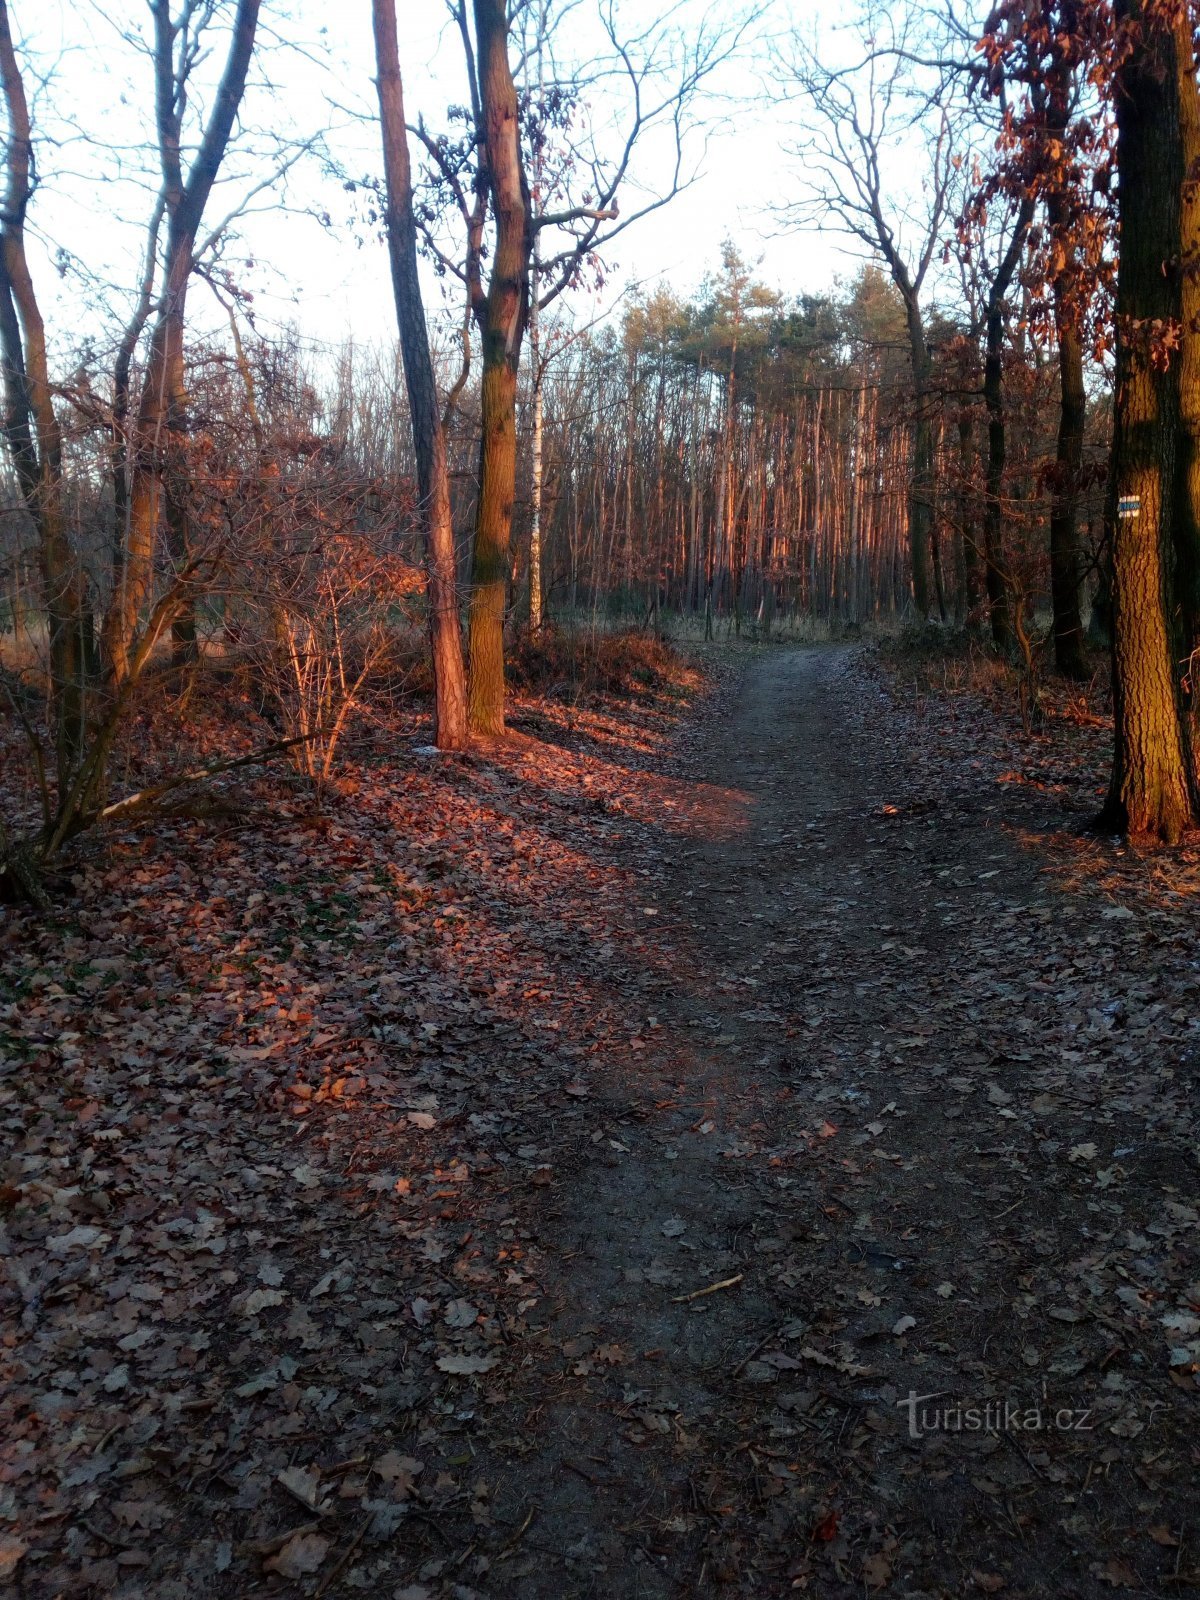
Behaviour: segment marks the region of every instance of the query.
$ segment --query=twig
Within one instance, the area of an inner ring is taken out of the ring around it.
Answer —
[[[321,1520],[313,1520],[291,1528],[286,1528],[274,1534],[257,1540],[247,1541],[239,1546],[239,1552],[264,1558],[274,1554],[282,1548],[290,1539],[314,1533],[322,1528]]]
[[[91,820],[95,822],[106,822],[123,813],[148,804],[176,788],[248,766],[266,762],[275,756],[317,737],[321,730],[266,745],[237,758],[217,761],[176,774],[159,783],[125,797],[98,810]]]
[[[538,1509],[536,1504],[532,1504],[523,1522],[514,1534],[502,1545],[497,1553],[497,1558],[504,1556],[519,1543],[532,1523]]]
[[[732,1277],[716,1282],[684,1295],[672,1297],[672,1303],[688,1303],[712,1294],[718,1291],[734,1286],[743,1281],[745,1273],[738,1273]]]
[[[335,1581],[351,1560],[361,1545],[366,1532],[372,1521],[373,1514],[369,1514],[362,1521],[345,1551],[334,1566],[317,1586],[314,1592],[314,1600],[318,1600]]]
[[[766,1334],[736,1365],[730,1374],[731,1378],[736,1378],[747,1364],[778,1336],[772,1331]]]

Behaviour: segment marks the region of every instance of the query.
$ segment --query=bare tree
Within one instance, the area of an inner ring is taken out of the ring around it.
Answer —
[[[45,327],[25,252],[25,221],[32,190],[32,125],[22,75],[13,44],[6,0],[0,0],[0,75],[8,124],[5,157],[6,179],[0,233],[0,348],[5,400],[4,433],[9,444],[20,488],[37,530],[44,603],[49,623],[49,654],[59,793],[69,787],[85,738],[88,655],[85,631],[88,623],[82,574],[68,534],[63,498],[61,433],[48,371]]]
[[[373,0],[373,19],[386,194],[385,216],[393,287],[408,394],[426,544],[427,599],[435,690],[435,743],[443,749],[461,749],[467,744],[466,691],[456,589],[456,566],[443,419],[440,412],[419,280],[411,171],[404,112],[403,87],[398,56],[394,0]]]
[[[448,246],[437,223],[425,227],[425,242],[442,270],[461,280],[482,344],[482,430],[470,607],[469,700],[471,728],[494,735],[504,730],[504,640],[517,451],[516,411],[517,377],[531,310],[531,274],[536,253],[539,311],[556,301],[627,227],[666,204],[690,181],[685,154],[701,88],[737,46],[754,13],[729,26],[711,18],[689,31],[672,14],[632,28],[614,0],[597,0],[596,18],[605,49],[598,60],[545,70],[556,23],[577,7],[574,0],[538,14],[531,48],[514,55],[505,0],[472,0],[473,36],[465,0],[449,0],[462,41],[470,95],[470,127],[459,139],[434,138],[422,125],[416,131],[428,155],[435,216],[454,214],[465,233],[465,253]],[[649,133],[669,129],[675,158],[667,181],[633,209],[622,210],[619,199],[639,146]],[[532,120],[537,140],[557,136],[557,155],[539,159],[539,203],[535,209],[528,180],[527,127]],[[622,131],[612,136],[609,117],[598,129],[585,114],[589,98],[624,107]],[[523,121],[517,75],[541,71],[541,93],[531,91],[532,117]],[[490,271],[484,285],[483,260],[490,241]]]
[[[171,463],[179,460],[184,428],[183,360],[186,304],[205,209],[228,147],[245,88],[257,30],[260,0],[237,0],[228,53],[215,100],[189,170],[184,173],[183,132],[188,80],[215,10],[214,0],[186,0],[179,14],[172,19],[169,0],[150,0],[154,31],[155,110],[166,234],[161,290],[134,432],[126,530],[118,529],[112,595],[104,633],[108,669],[118,683],[129,671],[130,650],[143,609],[152,598],[155,547]],[[187,541],[169,494],[165,508],[177,544]]]
[[[797,33],[777,62],[783,100],[800,95],[816,115],[811,129],[792,149],[802,164],[802,197],[781,207],[781,216],[795,226],[827,228],[832,224],[883,261],[904,304],[915,404],[911,472],[908,499],[909,535],[914,601],[922,617],[931,611],[930,552],[934,504],[934,437],[931,384],[933,364],[927,336],[923,294],[948,222],[955,165],[948,115],[935,96],[914,92],[912,39],[918,21],[909,6],[885,9],[868,0],[856,24],[857,51],[847,67],[828,66]],[[897,147],[920,141],[928,164],[917,208],[910,207],[888,180],[885,168]]]

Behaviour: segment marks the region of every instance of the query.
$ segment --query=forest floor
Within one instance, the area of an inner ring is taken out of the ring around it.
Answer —
[[[450,1596],[1017,1596],[1182,1595],[1200,1586],[1200,1262],[1197,1258],[1197,852],[1154,862],[1078,834],[1102,782],[1103,730],[1068,707],[1033,741],[977,696],[920,694],[857,647],[730,651],[709,678],[631,705],[525,704],[513,744],[466,758],[421,757],[419,730],[361,745],[324,813],[277,783],[231,793],[229,813],[109,840],[47,920],[9,911],[0,925],[0,1204],[6,1253],[0,1443],[0,1592],[30,1597]]]

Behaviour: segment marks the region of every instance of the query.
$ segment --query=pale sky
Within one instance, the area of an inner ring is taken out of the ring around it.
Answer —
[[[152,153],[145,148],[151,99],[150,62],[121,31],[148,33],[148,11],[142,0],[9,0],[14,27],[28,43],[27,69],[37,125],[52,140],[40,152],[42,180],[29,221],[45,252],[35,264],[44,308],[56,344],[115,323],[100,310],[128,305],[153,191]],[[712,134],[690,140],[690,159],[701,175],[689,190],[621,236],[612,252],[613,269],[604,304],[624,282],[665,279],[686,294],[717,261],[721,240],[732,233],[763,279],[788,295],[826,288],[857,265],[835,234],[778,236],[769,208],[796,187],[795,162],[783,152],[801,108],[770,105],[768,54],[765,43],[716,75]],[[289,209],[280,212],[271,193],[257,197],[261,213],[238,222],[239,243],[229,251],[264,328],[294,320],[311,339],[333,346],[348,334],[366,342],[395,336],[386,253],[376,231],[352,226],[353,198],[310,160],[296,165],[285,186]],[[247,126],[306,137],[317,133],[351,176],[379,173],[369,0],[265,0],[259,40],[264,47],[244,108]],[[434,131],[445,125],[445,106],[466,99],[461,48],[438,0],[399,0],[400,48],[410,122],[421,113]],[[267,169],[248,148],[232,157],[205,220],[217,220]],[[668,147],[658,138],[639,155],[623,209],[666,180]],[[582,0],[566,27],[566,47],[586,54],[595,0]],[[761,29],[776,32],[789,23],[789,0],[773,0]],[[194,319],[216,314],[207,289],[197,284],[189,306]],[[645,0],[624,0],[632,24],[647,26]],[[701,17],[712,9],[704,0],[683,0],[683,17]],[[220,29],[207,76],[217,71],[228,37]],[[65,248],[73,260],[64,273],[54,270],[51,254]],[[333,227],[323,230],[305,210],[328,209]],[[804,5],[805,22],[835,40]]]

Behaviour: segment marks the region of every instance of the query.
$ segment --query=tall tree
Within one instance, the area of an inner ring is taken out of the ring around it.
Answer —
[[[1085,354],[1097,324],[1110,308],[1110,226],[1106,192],[1110,157],[1106,120],[1100,112],[1090,71],[1105,38],[1104,8],[1069,0],[1005,0],[992,11],[981,46],[988,64],[986,85],[1003,109],[996,159],[983,184],[983,194],[1006,193],[1016,204],[1034,200],[1042,215],[1031,233],[1031,260],[1026,276],[1035,333],[1054,343],[1059,374],[1059,414],[1054,464],[1048,478],[1051,493],[1049,543],[1054,660],[1060,673],[1075,679],[1087,676],[1080,608],[1081,569],[1078,524],[1087,413]]]
[[[0,225],[0,351],[5,403],[3,429],[11,452],[20,489],[37,531],[44,607],[49,621],[49,661],[60,798],[72,779],[84,743],[90,626],[82,572],[69,536],[63,494],[62,439],[48,371],[45,328],[25,249],[25,221],[32,190],[32,127],[22,74],[15,52],[6,0],[0,0],[0,73],[7,119],[3,216]]]
[[[1186,671],[1190,699],[1196,703],[1200,642],[1200,93],[1194,25],[1196,6],[1182,5],[1174,23],[1174,46],[1182,148],[1180,283],[1181,346],[1179,354],[1180,419],[1174,523],[1175,590],[1178,610],[1178,651]]]
[[[1050,276],[1060,384],[1060,406],[1050,523],[1050,561],[1053,645],[1056,668],[1066,677],[1078,680],[1088,677],[1079,600],[1080,572],[1078,505],[1082,473],[1087,404],[1084,376],[1084,338],[1078,215],[1084,175],[1080,164],[1064,155],[1047,161],[1046,210],[1052,262]],[[1080,29],[1076,0],[1065,0],[1061,27],[1051,31],[1049,63],[1043,80],[1033,82],[1033,104],[1044,116],[1047,149],[1070,150]]]
[[[1008,650],[1013,642],[1013,621],[1009,579],[1004,550],[1004,502],[1008,439],[1004,386],[1005,347],[1007,342],[1008,297],[1025,249],[1035,206],[1031,196],[1023,196],[1015,205],[1008,233],[993,269],[983,271],[986,282],[982,311],[984,338],[983,396],[988,423],[983,532],[984,576],[992,641],[999,650]]]
[[[516,52],[520,70],[538,72],[539,82],[518,93],[510,50],[510,20],[504,0],[472,0],[473,38],[466,0],[449,1],[462,40],[470,92],[470,128],[463,137],[438,139],[416,126],[429,160],[431,194],[422,231],[442,270],[461,280],[482,346],[482,427],[469,625],[469,719],[473,731],[494,736],[504,729],[504,623],[509,575],[517,444],[515,402],[521,350],[531,314],[531,275],[537,246],[538,307],[543,311],[579,281],[582,270],[628,227],[670,201],[691,180],[683,164],[692,108],[707,78],[735,50],[747,23],[728,27],[719,18],[686,29],[671,10],[646,26],[628,27],[616,0],[598,0],[595,17],[607,44],[599,60],[562,68],[548,43],[576,0],[536,5],[532,47]],[[665,182],[632,207],[621,211],[617,200],[640,144],[658,132],[671,141],[675,153]],[[439,237],[442,212],[456,213],[467,238],[461,257]],[[527,180],[527,146],[533,144],[541,194],[535,209]],[[543,66],[553,58],[556,70],[543,77]],[[513,9],[530,23],[529,7]]]
[[[154,560],[168,471],[180,471],[185,424],[183,370],[187,296],[205,209],[226,153],[245,88],[256,36],[261,0],[237,0],[227,58],[211,111],[189,170],[184,173],[183,136],[187,78],[198,51],[195,5],[188,5],[173,19],[169,0],[150,0],[154,34],[155,112],[164,209],[167,223],[162,286],[134,429],[126,530],[117,529],[112,596],[103,634],[109,671],[118,683],[128,672],[131,647],[153,588]]]
[[[1179,371],[1171,346],[1180,326],[1180,277],[1171,267],[1179,258],[1184,170],[1175,35],[1151,0],[1116,0],[1117,50],[1112,96],[1117,132],[1120,249],[1117,288],[1117,356],[1111,473],[1117,512],[1113,536],[1113,683],[1115,724],[1114,763],[1104,817],[1133,836],[1175,843],[1197,819],[1198,798],[1188,723],[1181,699],[1170,624],[1172,536],[1179,423]]]
[[[397,44],[395,0],[372,0],[386,195],[385,216],[393,288],[408,395],[426,545],[427,603],[435,692],[435,743],[443,749],[462,749],[468,743],[466,691],[456,585],[456,564],[444,427],[438,399],[419,278],[411,172]]]
[[[489,736],[504,732],[504,623],[517,458],[516,401],[519,360],[529,312],[529,267],[533,239],[530,200],[521,147],[518,99],[508,55],[508,20],[505,0],[474,0],[483,152],[495,219],[495,241],[482,325],[481,430],[480,464],[469,618],[469,710],[472,730]]]

